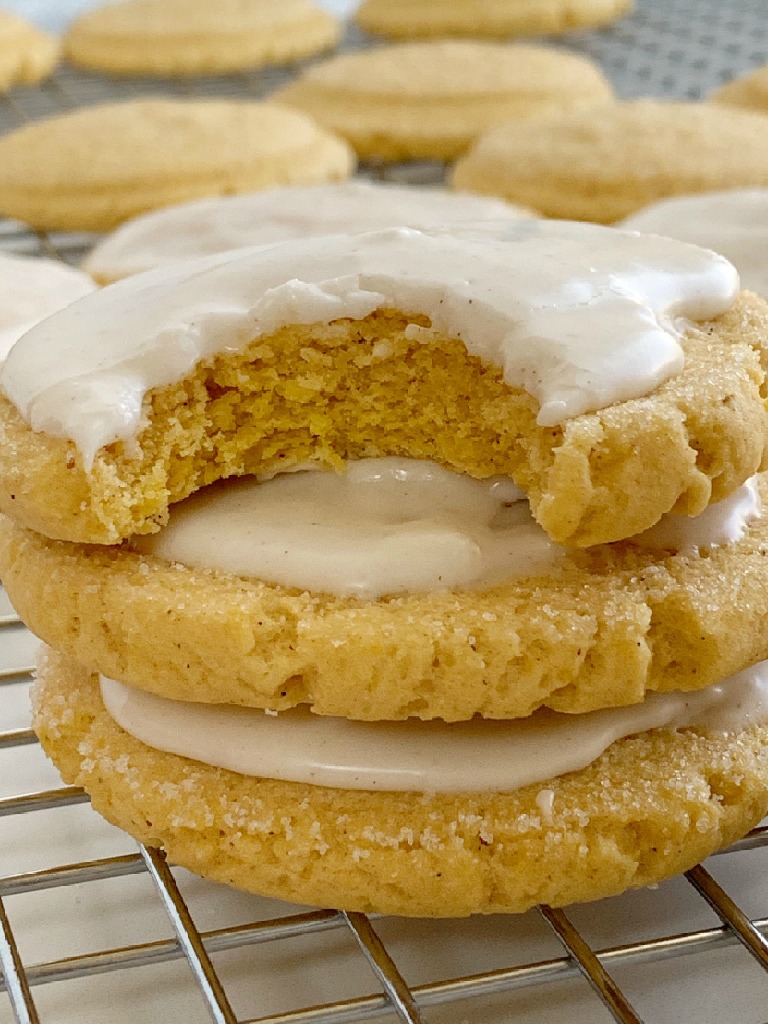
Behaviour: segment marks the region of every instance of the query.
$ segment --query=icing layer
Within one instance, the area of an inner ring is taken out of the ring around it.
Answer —
[[[501,367],[509,385],[527,390],[540,401],[539,423],[552,426],[570,417],[648,393],[682,368],[684,357],[677,330],[679,318],[708,319],[729,308],[738,288],[738,274],[721,256],[678,242],[583,223],[532,221],[463,225],[425,231],[403,228],[356,236],[332,236],[246,250],[139,275],[88,297],[29,332],[3,368],[0,385],[33,429],[75,440],[88,467],[97,449],[118,439],[130,439],[140,430],[143,398],[149,389],[182,379],[200,360],[237,348],[288,323],[304,324],[365,316],[380,307],[429,316],[433,330],[462,339],[470,353]],[[419,328],[419,338],[429,343],[430,332]]]
[[[718,732],[734,732],[768,720],[768,663],[762,662],[719,684],[693,693],[651,694],[642,704],[573,716],[541,711],[526,719],[511,721],[473,720],[467,723],[416,722],[366,723],[316,716],[301,708],[271,716],[251,709],[173,701],[102,678],[102,695],[108,712],[123,729],[151,747],[247,775],[350,789],[429,792],[510,791],[586,767],[617,739],[654,728],[674,729],[695,726]]]

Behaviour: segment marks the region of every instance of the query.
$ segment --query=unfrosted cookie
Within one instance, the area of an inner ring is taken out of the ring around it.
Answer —
[[[753,185],[768,185],[768,115],[710,105],[642,100],[608,105],[601,108],[538,118],[534,131],[528,124],[511,122],[491,131],[456,165],[453,178],[454,187],[502,197],[534,207],[547,216],[611,223],[654,201],[671,196]]]
[[[737,732],[657,729],[615,742],[587,768],[508,792],[442,793],[354,791],[246,776],[150,748],[121,729],[105,710],[97,679],[68,659],[52,653],[40,665],[34,728],[67,783],[84,786],[99,812],[143,842],[164,848],[172,861],[219,881],[291,901],[413,916],[459,916],[482,912],[520,912],[540,902],[555,905],[595,899],[652,883],[683,870],[744,834],[768,811],[768,728],[758,723]]]
[[[452,159],[464,151],[476,137],[496,124],[551,112],[571,111],[611,100],[612,88],[597,66],[586,57],[542,47],[467,41],[437,41],[400,44],[339,56],[307,69],[299,79],[277,92],[276,98],[312,114],[319,122],[348,139],[361,157],[391,161],[420,158]]]
[[[763,66],[745,75],[728,82],[710,94],[708,98],[710,102],[731,106],[746,108],[757,111],[768,112],[768,66]]]
[[[88,11],[75,20],[64,39],[64,52],[67,59],[78,66],[120,75],[155,75],[177,77],[220,73],[297,60],[331,48],[337,43],[342,28],[335,18],[307,0],[218,0],[214,4],[201,0],[124,0]]]
[[[101,283],[107,283],[141,272],[190,258],[196,258],[250,245],[272,243],[324,234],[351,233],[404,225],[416,227],[457,221],[505,219],[531,215],[527,210],[498,200],[429,188],[374,184],[357,181],[342,184],[279,188],[248,195],[201,200],[151,213],[122,225],[115,233],[97,244],[86,259],[83,267]]]
[[[160,528],[170,504],[221,478],[273,471],[313,460],[333,467],[348,459],[394,455],[431,460],[476,478],[509,475],[527,492],[536,519],[556,541],[582,546],[630,537],[672,510],[694,515],[726,496],[762,466],[766,449],[764,343],[768,326],[766,303],[746,293],[737,298],[737,275],[725,259],[683,243],[592,226],[531,219],[426,230],[396,229],[351,237],[328,236],[235,252],[138,275],[87,297],[26,335],[5,363],[0,380],[0,505],[16,522],[58,539],[106,544]]]
[[[372,33],[398,39],[453,36],[480,37],[524,36],[543,34],[559,34],[573,30],[609,24],[630,11],[634,5],[632,0],[365,0],[358,10],[356,19],[361,28]]]
[[[622,222],[624,228],[669,236],[712,249],[726,256],[738,269],[743,287],[768,297],[768,188],[734,190],[691,196],[682,196],[661,201],[639,211]]]
[[[167,558],[122,547],[89,547],[52,541],[0,518],[0,574],[15,607],[32,631],[52,646],[112,678],[173,699],[282,709],[304,704],[321,714],[368,720],[425,719],[518,718],[544,706],[571,713],[638,703],[651,691],[700,690],[768,656],[768,564],[768,518],[760,517],[768,496],[764,479],[758,493],[750,489],[709,510],[709,523],[672,515],[661,523],[689,541],[657,535],[580,552],[549,552],[537,569],[483,589],[452,587],[363,599],[316,592],[280,584],[182,564],[183,554]],[[727,543],[718,528],[728,514],[737,528]],[[337,558],[337,576],[342,577],[343,557]]]
[[[228,101],[151,99],[93,106],[31,124],[0,138],[0,212],[42,229],[105,230],[138,213],[204,196],[234,194],[279,185],[344,179],[353,171],[354,156],[345,142],[322,129],[300,112],[271,104]]]
[[[56,38],[40,30],[13,14],[0,10],[0,93],[17,84],[34,84],[46,78],[53,70],[58,62],[59,52],[59,44]]]
[[[13,344],[29,329],[49,315],[95,289],[95,285],[91,277],[80,271],[55,261],[38,259],[24,259],[0,254],[0,360],[4,359]]]

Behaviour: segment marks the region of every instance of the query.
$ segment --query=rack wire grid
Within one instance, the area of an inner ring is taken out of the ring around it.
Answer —
[[[542,906],[527,915],[447,922],[371,919],[361,914],[293,907],[213,885],[167,865],[160,851],[141,847],[92,813],[82,790],[62,786],[28,726],[27,689],[31,678],[34,642],[0,591],[0,965],[7,999],[0,1006],[0,1021],[96,1024],[162,1020],[174,1024],[211,1020],[225,1024],[326,1024],[378,1020],[448,1024],[528,1024],[621,1022],[767,1024],[768,1008],[768,826],[763,823],[719,858],[659,887],[564,911]],[[609,29],[554,42],[596,57],[624,97],[646,94],[696,99],[734,75],[768,60],[766,0],[729,4],[707,0],[641,0],[635,14]],[[109,79],[64,68],[40,87],[16,90],[0,99],[0,132],[46,115],[90,103],[152,94],[263,97],[296,70],[274,70],[180,83]],[[94,239],[87,235],[34,233],[18,223],[0,222],[1,250],[77,263]],[[441,180],[443,167],[426,164],[362,170],[369,175],[426,184]],[[350,29],[346,47],[370,45]]]

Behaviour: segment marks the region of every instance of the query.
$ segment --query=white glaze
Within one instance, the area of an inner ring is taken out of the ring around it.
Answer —
[[[650,694],[642,704],[573,716],[540,710],[528,719],[512,721],[473,720],[466,723],[421,722],[365,723],[314,715],[300,708],[273,716],[254,709],[176,702],[102,678],[102,693],[108,712],[122,728],[149,746],[242,774],[349,789],[430,792],[510,791],[584,768],[617,739],[655,728],[676,729],[694,725],[713,732],[737,732],[755,724],[768,722],[768,663],[763,662],[715,686],[693,693]]]
[[[134,539],[136,549],[174,562],[261,579],[296,588],[369,599],[400,592],[419,592],[443,589],[488,587],[514,577],[551,573],[565,551],[551,541],[533,519],[523,495],[510,479],[496,478],[483,482],[452,472],[430,462],[397,458],[350,461],[345,474],[306,471],[280,475],[262,483],[253,478],[209,487],[171,509],[169,524],[156,534]]]
[[[768,189],[754,188],[671,198],[650,205],[624,221],[624,226],[635,230],[663,235],[710,248],[722,254],[734,264],[740,275],[742,286],[768,297]]]
[[[0,386],[34,429],[74,439],[88,467],[99,448],[116,440],[133,438],[141,426],[143,397],[150,388],[177,381],[214,353],[240,349],[250,340],[290,323],[326,322],[342,317],[359,318],[385,306],[430,317],[434,330],[461,338],[470,353],[501,367],[508,384],[528,390],[541,403],[539,422],[551,426],[585,411],[646,394],[681,369],[685,359],[676,328],[680,318],[706,319],[729,309],[738,288],[738,275],[725,259],[683,243],[581,223],[525,220],[458,225],[426,231],[402,228],[355,236],[329,236],[246,250],[137,275],[85,298],[29,332],[3,367]]]
[[[97,244],[85,261],[84,268],[100,279],[115,280],[162,266],[247,246],[270,244],[327,234],[368,232],[398,226],[422,227],[466,220],[504,220],[526,215],[526,211],[498,199],[436,189],[352,181],[344,183],[274,188],[252,194],[204,199],[154,211],[131,220]]]
[[[91,278],[82,272],[52,260],[19,258],[0,254],[0,360],[4,359],[15,342],[33,326],[70,303],[95,290],[96,286]]]
[[[727,498],[710,505],[696,517],[673,514],[666,515],[654,526],[633,538],[633,543],[653,549],[670,551],[686,555],[695,555],[701,550],[715,548],[739,541],[745,534],[750,524],[762,515],[762,504],[757,477],[752,477]]]

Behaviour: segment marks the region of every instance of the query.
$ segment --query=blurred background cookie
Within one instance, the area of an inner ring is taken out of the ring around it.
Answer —
[[[768,66],[764,66],[728,82],[708,96],[709,102],[761,111],[768,112]]]
[[[59,42],[55,37],[35,27],[13,14],[0,10],[0,93],[17,84],[32,84],[41,81],[51,73],[57,64],[59,55]]]

